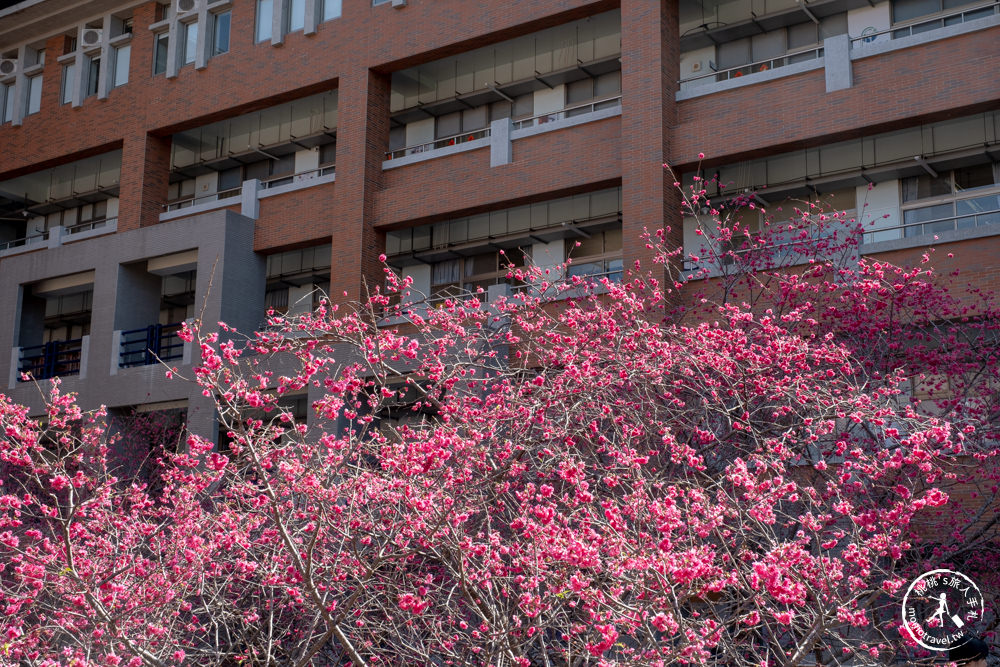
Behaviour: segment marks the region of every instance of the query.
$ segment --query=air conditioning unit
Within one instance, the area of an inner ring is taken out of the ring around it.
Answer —
[[[18,61],[15,59],[0,59],[0,76],[7,76],[15,74],[17,71]]]
[[[82,46],[84,48],[91,48],[99,46],[101,42],[103,32],[101,29],[89,28],[85,28],[82,32],[80,37]]]
[[[189,13],[195,10],[197,5],[197,0],[177,0],[176,7],[177,15]]]

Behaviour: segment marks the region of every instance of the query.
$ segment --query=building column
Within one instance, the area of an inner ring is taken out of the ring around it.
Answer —
[[[641,262],[643,271],[652,270],[652,254],[642,237],[645,228],[651,233],[665,226],[671,227],[667,246],[676,247],[682,241],[682,224],[679,212],[680,198],[673,185],[673,179],[662,165],[669,162],[670,131],[676,122],[675,92],[679,73],[678,0],[622,0],[622,96],[621,137],[623,232],[623,255],[626,270],[633,268],[636,261]],[[656,277],[662,277],[662,271],[656,271]]]
[[[120,196],[118,232],[128,231],[157,224],[166,199],[169,181],[171,137],[158,137],[142,133],[126,136],[123,141],[120,186]]]
[[[361,301],[375,286],[383,284],[383,268],[378,258],[385,246],[384,233],[376,233],[374,227],[376,198],[383,184],[382,162],[388,149],[390,76],[373,72],[358,66],[340,80],[336,183],[329,219],[332,242],[330,297],[333,302]]]

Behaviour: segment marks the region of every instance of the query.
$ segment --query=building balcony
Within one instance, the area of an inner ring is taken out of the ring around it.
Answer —
[[[118,341],[118,368],[126,368],[156,364],[163,362],[177,361],[190,362],[190,352],[185,341],[181,339],[179,334],[183,326],[182,322],[167,324],[153,324],[143,328],[120,331],[116,331],[114,336]]]
[[[15,348],[12,356],[16,359],[16,366],[18,374],[17,381],[41,380],[64,376],[85,375],[86,367],[86,352],[89,345],[89,336],[84,336],[73,340],[53,341],[40,345]]]

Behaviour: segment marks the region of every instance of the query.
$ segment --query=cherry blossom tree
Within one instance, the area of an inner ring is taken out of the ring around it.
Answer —
[[[29,419],[26,409],[0,400],[0,604],[0,665],[474,665],[478,666],[883,664],[921,658],[900,633],[899,603],[908,578],[928,563],[951,562],[987,567],[996,519],[973,488],[988,489],[994,428],[994,355],[982,347],[996,327],[988,299],[956,299],[924,265],[908,270],[860,260],[837,239],[807,231],[824,220],[805,210],[800,234],[750,239],[752,252],[730,246],[701,254],[720,265],[691,282],[681,251],[667,249],[668,232],[651,235],[658,277],[637,267],[622,283],[512,268],[509,278],[522,288],[487,304],[479,293],[427,304],[387,268],[387,287],[350,311],[323,305],[313,314],[270,320],[268,329],[246,337],[223,326],[186,329],[202,355],[190,378],[218,403],[221,444],[190,434],[179,447],[163,447],[155,485],[112,464],[122,436],[102,412],[85,413],[52,382],[46,420]],[[307,389],[312,397],[309,422],[298,421],[284,399]],[[728,233],[725,211],[715,211],[707,246]]]

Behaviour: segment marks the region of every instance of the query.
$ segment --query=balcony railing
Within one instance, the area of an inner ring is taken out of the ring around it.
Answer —
[[[335,173],[335,165],[326,165],[314,169],[296,173],[295,174],[272,177],[261,181],[261,189],[268,189],[282,186],[297,182],[311,180],[311,179]]]
[[[965,22],[988,17],[1000,12],[1000,0],[994,0],[987,3],[964,9],[930,17],[921,17],[908,22],[895,25],[891,28],[882,31],[874,32],[851,39],[851,47],[856,48],[865,44],[873,42],[883,35],[890,35],[892,39],[896,39],[932,31],[946,26],[957,25]]]
[[[119,367],[124,368],[154,364],[163,361],[177,360],[183,357],[184,342],[178,334],[182,327],[182,323],[164,324],[151,325],[144,328],[129,330],[121,332],[119,357]]]
[[[770,71],[784,66],[816,59],[825,55],[822,45],[808,49],[787,53],[775,58],[761,60],[734,67],[709,72],[681,79],[678,83],[688,83],[708,79],[715,81],[725,81],[740,78],[746,75]]]
[[[184,198],[168,202],[164,205],[165,211],[172,211],[197,205],[196,204],[216,201],[230,198],[239,197],[242,191],[242,186],[217,192],[209,193],[203,195]]]
[[[33,379],[38,380],[79,374],[82,355],[82,338],[64,341],[54,341],[41,345],[24,347],[20,348],[20,352],[18,368],[20,373],[28,375]]]
[[[73,225],[66,228],[66,234],[71,235],[106,227],[109,225],[117,223],[117,218],[105,218],[107,219],[94,220]]]
[[[13,248],[26,246],[47,241],[49,237],[49,232],[45,230],[45,232],[29,235],[25,237],[3,242],[0,242],[0,250],[5,250]]]
[[[621,95],[565,108],[561,110],[537,115],[513,122],[513,130],[518,130],[533,127],[547,123],[582,115],[603,109],[621,107]]]
[[[906,223],[899,225],[865,231],[863,238],[863,243],[867,244],[884,241],[914,238],[968,229],[979,228],[995,225],[1000,226],[1000,207],[996,207],[998,196],[992,195],[981,199],[992,199],[995,207],[991,210],[985,210],[965,213],[916,222]]]
[[[440,138],[430,142],[409,146],[392,151],[386,152],[386,159],[394,159],[411,155],[448,147],[475,140],[485,138],[490,136],[490,127],[461,133]]]

